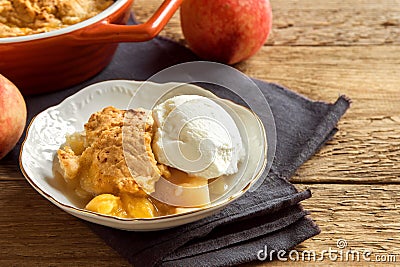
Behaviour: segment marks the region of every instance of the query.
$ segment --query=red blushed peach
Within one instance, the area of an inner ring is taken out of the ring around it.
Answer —
[[[269,0],[184,0],[180,9],[182,31],[188,44],[192,51],[202,58],[229,64],[234,64],[250,57],[256,53],[265,42],[270,32],[272,25],[272,12]]]
[[[4,157],[16,144],[20,138],[23,132],[26,122],[27,111],[24,99],[16,86],[2,75],[0,75],[0,159]]]

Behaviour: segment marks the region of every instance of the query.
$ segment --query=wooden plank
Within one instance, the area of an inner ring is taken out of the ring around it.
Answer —
[[[313,194],[313,197],[303,202],[304,209],[311,211],[311,216],[321,228],[322,232],[321,234],[303,243],[300,247],[306,249],[313,249],[317,250],[328,249],[329,246],[334,247],[338,239],[343,239],[347,240],[348,248],[359,249],[368,249],[376,253],[383,253],[400,254],[400,237],[398,234],[400,230],[399,210],[400,196],[398,193],[400,189],[400,185],[364,185],[342,184],[315,184],[311,185],[297,185],[299,189],[310,188]]]
[[[19,180],[23,180],[23,177],[20,171],[18,164],[17,164],[14,162],[9,161],[6,159],[4,159],[0,161],[0,181],[6,180],[4,181]]]
[[[64,266],[73,263],[77,263],[81,266],[109,266],[110,262],[115,266],[127,266],[126,262],[122,259],[100,239],[88,229],[85,223],[64,212],[53,205],[38,194],[24,181],[1,181],[0,186],[0,230],[0,265],[30,266],[39,265]],[[313,191],[313,197],[303,202],[305,208],[311,212],[311,216],[321,228],[321,234],[296,247],[297,251],[312,250],[319,252],[330,247],[334,248],[338,239],[345,239],[348,243],[348,247],[356,250],[369,249],[376,255],[386,254],[400,254],[400,216],[398,212],[400,200],[400,185],[341,185],[297,185],[301,189],[308,187]]]
[[[361,45],[400,44],[400,4],[398,0],[381,0],[373,1],[367,0],[347,1],[333,0],[327,1],[305,0],[271,0],[271,4],[273,9],[273,31],[266,45]],[[163,0],[136,0],[133,9],[136,16],[139,21],[144,21],[153,13]],[[161,34],[183,43],[185,42],[180,28],[179,14],[176,14]]]
[[[316,100],[331,101],[335,100],[339,94],[345,94],[354,99],[351,118],[357,118],[361,115],[371,117],[392,115],[396,116],[400,115],[400,92],[399,88],[400,72],[400,46],[371,46],[367,48],[362,46],[354,46],[352,47],[265,47],[252,58],[235,66],[241,71],[252,77],[284,85],[299,93]]]
[[[339,123],[340,130],[334,139],[301,168],[293,179],[294,182],[340,182],[377,183],[400,182],[400,92],[399,88],[400,76],[400,46],[371,46],[366,49],[361,46],[351,47],[265,47],[254,57],[247,61],[237,65],[238,69],[253,77],[281,84],[312,99],[332,102],[341,94],[345,94],[353,100],[350,110]]]
[[[292,182],[323,183],[361,183],[365,184],[380,183],[400,183],[400,124],[391,117],[382,117],[372,120],[368,118],[351,119],[347,115],[339,124],[339,131],[337,135],[310,160],[303,164],[292,179]]]

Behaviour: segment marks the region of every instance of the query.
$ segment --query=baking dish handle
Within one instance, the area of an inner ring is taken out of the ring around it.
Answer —
[[[127,25],[111,24],[107,19],[99,23],[101,24],[95,24],[87,28],[76,36],[76,39],[91,41],[89,43],[122,42],[137,42],[150,40],[159,34],[179,7],[183,0],[165,0],[151,18],[145,23],[137,25]]]

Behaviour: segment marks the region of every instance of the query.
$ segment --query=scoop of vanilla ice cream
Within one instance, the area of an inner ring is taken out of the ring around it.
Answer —
[[[213,100],[202,96],[194,95],[181,95],[173,97],[158,105],[154,108],[152,113],[155,122],[156,130],[153,141],[152,148],[158,162],[170,166],[194,176],[208,179],[218,177],[222,175],[229,175],[238,172],[238,163],[245,157],[245,152],[240,134],[235,122],[228,112]]]

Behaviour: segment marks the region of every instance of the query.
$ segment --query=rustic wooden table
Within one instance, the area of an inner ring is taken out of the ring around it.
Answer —
[[[311,216],[321,228],[321,234],[299,245],[296,250],[314,250],[319,253],[330,248],[335,249],[337,240],[342,239],[347,241],[347,249],[372,251],[371,260],[393,260],[393,254],[400,263],[400,36],[400,2],[396,0],[271,0],[274,14],[274,30],[267,43],[255,56],[235,67],[253,77],[282,84],[312,99],[332,102],[341,94],[345,94],[353,100],[352,107],[339,123],[340,131],[324,148],[298,170],[292,181],[299,189],[310,188],[314,197],[303,202],[304,207],[311,212]],[[53,206],[32,189],[24,179],[16,165],[4,160],[0,164],[0,266],[68,266],[128,266],[127,262],[88,229],[84,223]],[[134,7],[137,18],[144,21],[156,8],[162,0],[137,0]],[[183,43],[178,13],[161,34]],[[274,261],[270,265],[308,266],[309,262],[283,262]],[[315,264],[326,266],[341,263],[326,259]],[[350,265],[369,265],[361,260]]]

